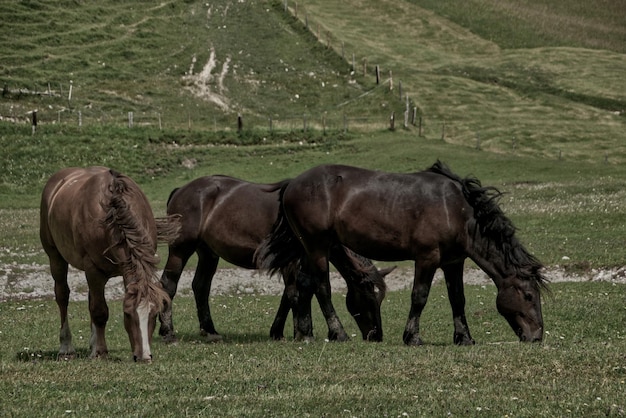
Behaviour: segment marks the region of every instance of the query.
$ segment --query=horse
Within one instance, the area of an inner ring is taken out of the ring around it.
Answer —
[[[90,341],[91,358],[108,358],[108,350],[105,338],[105,328],[110,313],[103,293],[108,279],[114,276],[123,276],[125,290],[123,302],[124,325],[129,337],[134,361],[152,362],[151,346],[157,313],[170,304],[169,297],[159,284],[157,270],[158,258],[155,254],[158,239],[168,241],[176,236],[179,226],[175,217],[160,218],[155,220],[146,196],[132,179],[107,167],[63,168],[51,176],[43,189],[40,210],[40,236],[42,245],[49,259],[51,274],[54,280],[55,299],[59,308],[61,324],[59,358],[72,358],[76,356],[68,320],[68,306],[70,291],[67,280],[68,265],[84,271],[89,289],[89,309],[92,329]]]
[[[258,249],[259,266],[274,269],[303,256],[308,259],[311,280],[328,281],[328,248],[339,243],[368,258],[387,261],[413,260],[415,269],[409,314],[402,340],[408,345],[423,345],[419,332],[420,317],[427,300],[434,275],[438,267],[443,270],[452,311],[454,329],[453,340],[456,345],[475,345],[466,320],[463,281],[464,260],[469,257],[492,279],[497,288],[496,309],[508,322],[520,341],[541,341],[543,336],[543,320],[541,308],[541,291],[547,288],[547,280],[542,273],[543,267],[540,261],[528,252],[515,236],[516,229],[499,207],[498,200],[501,194],[496,188],[482,186],[480,181],[473,177],[461,178],[442,163],[438,161],[426,171],[408,174],[389,173],[342,165],[323,165],[312,168],[293,179],[281,191],[281,212],[272,232]],[[306,292],[307,286],[298,283],[300,292]]]
[[[258,184],[223,175],[216,175],[197,178],[172,192],[167,202],[167,214],[182,214],[182,224],[180,236],[169,245],[169,254],[160,282],[173,300],[181,274],[187,262],[194,252],[198,254],[198,262],[192,283],[201,333],[210,341],[222,340],[221,336],[215,329],[209,305],[209,296],[212,282],[220,258],[236,266],[248,269],[256,269],[254,255],[258,246],[269,233],[278,214],[280,189],[288,180],[271,184]],[[377,270],[370,261],[338,248],[332,251],[331,260],[346,280],[348,290],[346,298],[349,309],[359,326],[366,340],[380,337],[373,330],[380,327],[380,303],[384,297],[385,285],[383,278],[391,269]],[[290,309],[299,303],[295,285],[295,277],[298,273],[298,263],[280,269],[286,286],[274,321],[270,330],[270,338],[283,339],[284,326]],[[328,338],[332,340],[345,341],[348,337],[333,307],[329,288],[314,289],[328,325]],[[165,341],[176,341],[170,305],[160,315],[161,325],[159,332]],[[296,340],[313,338],[312,324],[303,332],[297,333],[298,327],[294,327],[294,336]],[[309,309],[302,321],[311,320]],[[294,316],[294,324],[301,320]]]

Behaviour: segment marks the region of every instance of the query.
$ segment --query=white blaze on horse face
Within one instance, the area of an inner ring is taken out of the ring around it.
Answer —
[[[136,310],[138,317],[138,319],[142,344],[142,360],[149,360],[151,355],[149,341],[149,326],[150,312],[153,306],[153,304],[145,300],[138,305]]]

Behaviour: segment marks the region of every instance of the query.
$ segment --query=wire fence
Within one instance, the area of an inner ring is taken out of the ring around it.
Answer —
[[[90,104],[78,106],[73,98],[81,89],[72,83],[49,82],[44,85],[34,86],[29,89],[3,87],[2,98],[19,100],[24,97],[37,97],[39,101],[38,109],[30,110],[0,102],[0,119],[17,123],[31,124],[33,135],[39,125],[77,126],[106,126],[159,129],[211,129],[221,131],[265,130],[269,132],[301,131],[344,132],[351,130],[409,129],[417,127],[419,136],[423,134],[423,122],[419,114],[420,110],[407,95],[403,94],[401,80],[395,84],[390,69],[386,79],[382,80],[382,71],[379,66],[371,66],[364,57],[358,65],[358,73],[364,77],[375,77],[375,87],[362,94],[371,94],[374,90],[387,89],[386,93],[396,111],[369,112],[365,115],[355,115],[345,111],[351,103],[343,103],[334,110],[296,115],[270,116],[244,114],[232,115],[217,111],[203,113],[200,109],[189,108],[169,114],[165,111],[150,109],[130,109],[126,111],[108,111]],[[353,71],[357,72],[357,60],[354,54],[349,58],[342,42],[331,33],[321,29],[322,25],[314,20],[297,2],[290,4],[285,0],[281,5],[290,18],[301,24],[326,47],[341,55],[342,59],[351,65]]]

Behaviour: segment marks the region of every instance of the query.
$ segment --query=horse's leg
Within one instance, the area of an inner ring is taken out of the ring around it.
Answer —
[[[317,287],[315,294],[322,312],[326,320],[328,328],[328,339],[331,341],[346,341],[350,339],[345,331],[332,303],[332,294],[329,276],[328,258],[324,257],[318,257],[317,267],[313,270],[319,279],[317,281]]]
[[[192,287],[194,294],[201,334],[206,336],[208,341],[221,341],[222,337],[216,330],[211,316],[209,304],[209,297],[212,281],[218,265],[219,258],[212,253],[208,248],[201,246],[197,249],[198,259],[198,265],[192,283]]]
[[[75,350],[72,344],[72,338],[68,318],[68,309],[70,290],[67,280],[68,268],[68,264],[59,254],[49,257],[50,261],[50,268],[54,281],[55,300],[59,308],[61,325],[60,329],[59,338],[60,345],[59,352],[59,357],[64,358],[73,358],[75,355]]]
[[[311,302],[319,284],[319,277],[314,274],[309,261],[306,257],[295,275],[295,292],[292,288],[288,294],[290,298],[293,312],[294,330],[294,339],[297,341],[311,341],[314,339],[313,330]]]
[[[105,331],[109,316],[109,310],[105,298],[104,292],[107,279],[104,275],[94,270],[87,270],[86,274],[89,290],[89,308],[91,320],[91,325],[92,331],[90,340],[91,358],[108,358],[108,350],[105,338]]]
[[[297,303],[297,287],[295,277],[291,276],[285,271],[283,271],[283,281],[285,285],[281,299],[280,304],[270,330],[270,337],[275,340],[280,340],[284,339],[284,328],[290,311],[293,309],[294,313],[294,338],[296,334],[295,326],[297,321],[295,317],[296,313],[295,307]]]
[[[426,304],[436,269],[430,266],[426,267],[419,265],[416,261],[414,281],[411,297],[411,305],[409,315],[403,336],[404,343],[408,345],[422,345],[423,343],[419,334],[419,323],[421,314]]]
[[[193,246],[182,246],[170,247],[167,261],[160,282],[172,301],[176,293],[178,284],[183,270],[188,260],[195,250],[195,245]],[[169,343],[177,341],[174,330],[172,314],[172,307],[173,303],[169,303],[159,315],[161,325],[158,334],[162,336],[164,341]]]
[[[476,343],[471,337],[465,314],[465,301],[463,281],[463,262],[443,267],[449,300],[451,305],[454,325],[454,343],[458,345],[472,345]]]

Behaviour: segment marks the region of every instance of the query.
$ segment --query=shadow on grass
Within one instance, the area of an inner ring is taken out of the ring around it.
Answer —
[[[45,361],[73,361],[77,360],[81,361],[88,360],[95,360],[90,357],[91,351],[88,349],[76,349],[76,353],[72,356],[62,356],[55,350],[40,350],[24,349],[24,350],[17,352],[15,358],[18,361],[27,363],[28,362],[35,363]],[[113,354],[115,350],[112,351],[109,351],[109,356],[105,359],[96,359],[96,360],[103,361],[120,362],[124,359],[118,355]]]
[[[209,337],[201,335],[199,332],[177,332],[176,335],[177,339],[177,343],[206,344],[239,344],[246,343],[269,342],[274,341],[278,342],[285,341],[289,342],[294,340],[288,337],[282,340],[274,340],[269,336],[269,332],[265,333],[226,333],[220,334],[222,339],[217,341]],[[162,344],[168,344],[160,337],[154,339]]]

